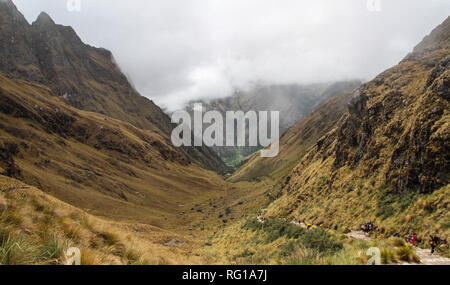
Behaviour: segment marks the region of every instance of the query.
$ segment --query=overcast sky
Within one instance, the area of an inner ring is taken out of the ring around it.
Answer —
[[[230,95],[235,88],[247,88],[257,82],[272,84],[298,83],[302,84],[356,78],[368,80],[384,70],[396,64],[427,34],[450,14],[450,0],[381,0],[381,11],[377,11],[377,4],[367,6],[369,2],[377,2],[377,0],[186,0],[81,0],[81,11],[68,11],[66,0],[13,0],[29,22],[33,22],[41,11],[45,11],[59,24],[72,26],[86,43],[111,50],[122,69],[132,80],[141,94],[150,98],[160,105],[172,109],[181,107],[183,103],[196,98],[218,97]]]

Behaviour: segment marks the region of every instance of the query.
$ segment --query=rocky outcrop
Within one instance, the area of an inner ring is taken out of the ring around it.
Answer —
[[[42,74],[38,67],[38,61],[32,48],[31,39],[31,28],[24,17],[16,8],[11,0],[0,1],[0,71],[14,77],[22,77],[29,78],[36,81],[42,80]]]
[[[347,119],[337,132],[335,155],[335,167],[341,167],[348,163],[352,168],[357,167],[363,158],[366,162],[378,160],[382,149],[393,147],[385,161],[381,161],[368,169],[374,171],[386,164],[389,165],[386,175],[386,180],[395,192],[419,191],[428,193],[450,183],[449,134],[448,124],[449,90],[449,54],[450,44],[448,35],[450,31],[450,21],[448,19],[427,37],[414,50],[401,65],[380,75],[372,82],[364,86],[358,91],[349,106],[349,110]],[[407,94],[408,84],[423,82],[422,78],[413,72],[427,74],[423,89],[419,87],[411,93]],[[386,138],[389,143],[379,144],[379,138]],[[405,68],[411,64],[415,65],[410,68]]]

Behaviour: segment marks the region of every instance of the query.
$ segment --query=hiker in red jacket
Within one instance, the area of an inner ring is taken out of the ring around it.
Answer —
[[[412,234],[411,242],[413,246],[416,246],[417,242],[417,236],[415,232]]]

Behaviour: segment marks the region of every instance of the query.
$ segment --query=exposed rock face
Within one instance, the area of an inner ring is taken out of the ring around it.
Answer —
[[[150,130],[159,134],[170,144],[170,135],[173,127],[168,116],[150,100],[140,95],[133,87],[117,65],[110,51],[101,48],[97,48],[84,44],[72,28],[55,24],[51,17],[44,12],[40,14],[36,21],[30,26],[11,1],[0,1],[0,41],[1,45],[0,54],[0,70],[7,76],[41,83],[51,88],[53,95],[61,98],[74,107],[84,110],[100,113],[113,118],[128,122],[139,128]],[[179,148],[180,153],[187,157],[189,161],[198,163],[205,167],[225,173],[228,169],[218,156],[205,147],[203,148]]]
[[[428,193],[450,183],[450,140],[448,124],[449,96],[450,92],[449,81],[450,43],[449,39],[450,27],[450,20],[448,19],[425,39],[400,65],[381,74],[371,82],[362,86],[355,94],[348,107],[348,114],[335,133],[330,135],[334,146],[334,165],[337,169],[346,165],[355,170],[362,162],[368,176],[386,166],[386,181],[395,192],[401,192],[418,190]]]
[[[38,62],[32,49],[31,40],[31,29],[28,23],[21,13],[15,7],[11,0],[0,1],[0,71],[15,77],[23,77],[30,78],[34,80],[42,80],[42,75],[38,67]]]
[[[450,17],[428,36],[398,65],[384,72],[368,83],[360,87],[354,94],[348,106],[348,111],[330,132],[318,141],[294,169],[283,185],[285,195],[273,205],[274,212],[282,210],[285,214],[319,219],[323,218],[349,224],[349,219],[358,219],[362,217],[394,217],[396,212],[400,213],[420,195],[425,196],[436,193],[445,193],[442,189],[450,183],[450,82]]]
[[[47,14],[41,13],[38,18],[31,26],[32,44],[46,83],[56,96],[63,96],[66,101],[77,108],[102,113],[122,120],[128,121],[141,128],[154,128],[154,124],[166,134],[170,131],[170,123],[162,111],[151,102],[140,96],[132,87],[115,63],[111,53],[105,49],[95,48],[84,44],[71,27],[56,25]]]

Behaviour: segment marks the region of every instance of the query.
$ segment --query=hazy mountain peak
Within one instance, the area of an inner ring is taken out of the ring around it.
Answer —
[[[7,26],[15,25],[19,25],[28,24],[28,23],[25,18],[19,11],[12,1],[10,0],[0,0],[0,23],[3,25],[9,25]]]
[[[41,12],[34,23],[32,24],[46,25],[55,25],[55,23],[51,17],[45,12]]]
[[[424,54],[424,53],[439,49],[450,49],[450,15],[444,22],[433,30],[429,35],[425,36],[423,40],[414,48],[413,52],[406,57],[406,60],[412,59],[413,57],[417,55],[419,56]]]
[[[8,7],[13,8],[16,10],[17,10],[17,9],[13,2],[11,1],[13,0],[0,0],[0,5],[10,6]]]

